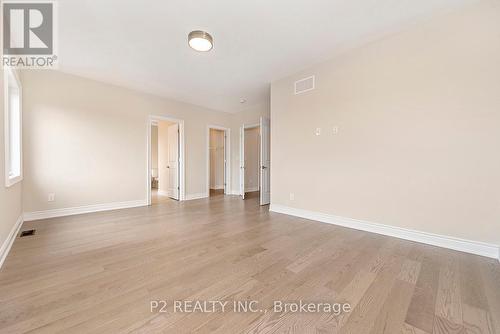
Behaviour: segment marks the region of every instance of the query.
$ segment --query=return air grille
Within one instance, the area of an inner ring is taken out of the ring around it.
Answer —
[[[20,233],[20,237],[23,237],[30,236],[34,235],[36,231],[35,229],[30,229],[32,230],[27,230],[23,231]]]
[[[295,95],[310,91],[315,89],[315,77],[314,75],[309,77],[296,81],[294,85],[294,91]]]

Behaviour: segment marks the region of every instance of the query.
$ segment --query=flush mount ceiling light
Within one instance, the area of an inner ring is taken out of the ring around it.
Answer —
[[[212,36],[208,33],[204,31],[197,30],[189,33],[188,38],[188,43],[191,48],[197,51],[203,52],[210,51],[213,47],[213,40]]]

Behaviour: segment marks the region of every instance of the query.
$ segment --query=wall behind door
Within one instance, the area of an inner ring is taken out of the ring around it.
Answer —
[[[152,176],[154,177],[158,177],[158,126],[156,125],[152,125],[151,128],[151,162]]]
[[[169,183],[169,171],[168,167],[169,163],[168,156],[168,127],[173,124],[169,122],[165,121],[158,121],[158,155],[159,177],[159,194],[167,195]]]
[[[248,192],[255,191],[259,190],[259,179],[260,175],[259,170],[260,146],[260,127],[254,127],[256,128],[245,129],[245,191]]]
[[[210,129],[210,189],[224,189],[224,131],[214,129]]]

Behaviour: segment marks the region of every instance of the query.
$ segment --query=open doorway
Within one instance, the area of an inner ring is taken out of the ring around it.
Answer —
[[[230,153],[229,143],[230,139],[230,129],[222,127],[209,125],[207,128],[207,196],[215,196],[228,194],[230,190],[230,172],[230,161],[229,157]]]
[[[173,200],[184,200],[184,150],[183,121],[164,117],[152,116],[149,121],[148,142],[148,204],[158,204]]]
[[[258,197],[262,206],[270,203],[270,122],[268,118],[261,117],[259,124],[244,124],[240,129],[240,194],[243,199],[248,198],[253,198]]]
[[[245,145],[244,152],[244,171],[245,175],[244,180],[244,186],[245,198],[260,197],[260,175],[259,171],[260,167],[260,125],[244,128]]]

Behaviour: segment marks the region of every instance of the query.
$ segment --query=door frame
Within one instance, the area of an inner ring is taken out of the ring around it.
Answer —
[[[260,120],[258,123],[248,124],[243,124],[240,128],[243,132],[248,129],[258,128],[259,130],[259,141],[258,145],[260,146],[260,140],[261,142],[260,133]],[[242,186],[240,183],[240,195],[244,200],[245,198],[245,179]],[[245,168],[241,168],[241,166],[245,166],[245,163],[240,161],[240,181],[242,178],[242,173],[245,173]],[[241,135],[240,138],[240,157],[241,155],[241,144],[242,146],[241,139]],[[259,191],[260,189],[260,180],[259,182]],[[259,163],[259,169],[260,167],[260,161]],[[244,155],[243,158],[244,160]]]
[[[225,144],[224,148],[226,161],[225,168],[225,181],[224,194],[227,195],[231,194],[231,159],[230,155],[231,151],[230,138],[230,128],[220,126],[216,125],[207,125],[206,130],[206,196],[209,197],[210,195],[210,129],[212,129],[224,131],[226,137],[225,140]]]
[[[185,201],[185,149],[184,126],[184,120],[171,117],[167,116],[153,115],[149,115],[147,122],[147,153],[146,176],[146,182],[147,204],[151,206],[151,169],[152,165],[151,160],[151,127],[155,122],[162,121],[166,121],[175,123],[179,124],[179,193],[179,201]]]

